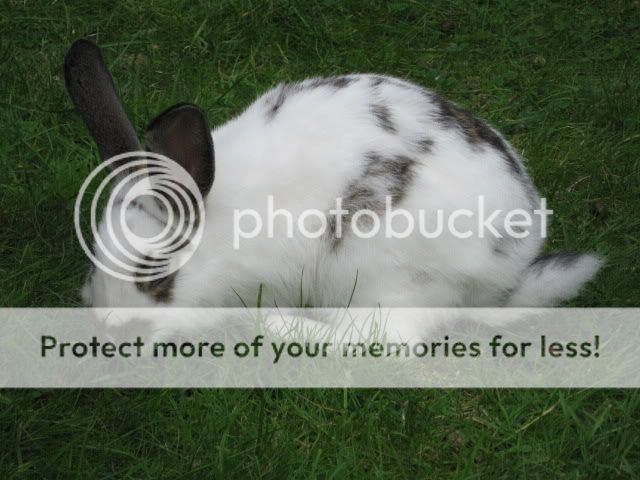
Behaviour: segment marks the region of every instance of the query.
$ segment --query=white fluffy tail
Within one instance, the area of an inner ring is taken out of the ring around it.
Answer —
[[[594,277],[603,264],[603,260],[593,255],[562,252],[554,252],[538,256],[530,265],[525,272],[521,283],[511,295],[507,307],[541,307],[552,306],[576,296],[583,285]]]

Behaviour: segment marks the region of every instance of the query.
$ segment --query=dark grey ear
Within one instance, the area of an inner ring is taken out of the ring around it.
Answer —
[[[68,92],[76,108],[96,143],[103,161],[116,155],[131,151],[141,150],[140,143],[135,131],[128,118],[116,93],[112,78],[102,58],[99,48],[94,44],[87,40],[80,39],[75,41],[67,52],[64,61],[64,69],[65,81]]]
[[[199,188],[203,198],[207,195],[213,183],[215,170],[213,142],[205,113],[194,105],[183,103],[174,106],[166,110],[155,118],[148,126],[145,136],[146,145],[151,151],[167,156],[182,166],[186,171],[190,173]]]

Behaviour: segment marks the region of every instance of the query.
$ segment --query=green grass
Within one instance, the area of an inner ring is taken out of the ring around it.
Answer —
[[[62,55],[75,37],[90,36],[103,48],[130,116],[139,131],[159,111],[181,100],[200,104],[209,114],[212,125],[223,122],[276,82],[321,74],[373,71],[404,77],[436,90],[497,125],[526,156],[532,177],[555,211],[550,241],[552,248],[595,250],[608,258],[608,266],[572,305],[640,307],[640,3],[614,0],[593,2],[434,1],[218,2],[214,5],[192,1],[118,2],[40,2],[5,0],[0,9],[0,306],[77,306],[77,292],[88,265],[77,242],[72,225],[73,202],[81,182],[97,162],[97,152],[65,94],[61,72]],[[403,478],[634,478],[640,471],[640,393],[636,391],[479,390],[427,391],[320,390],[252,391],[0,391],[0,478],[313,478],[380,477]]]

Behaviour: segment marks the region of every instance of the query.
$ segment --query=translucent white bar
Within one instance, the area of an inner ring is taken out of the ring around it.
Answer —
[[[640,309],[219,309],[0,309],[0,388],[46,388],[83,387],[87,388],[236,387],[289,387],[473,388],[519,387],[640,388]]]

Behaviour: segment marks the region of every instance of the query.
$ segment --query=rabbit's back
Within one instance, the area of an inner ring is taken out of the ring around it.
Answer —
[[[308,202],[303,198],[296,199],[296,204],[318,207],[318,201],[348,193],[348,186],[359,180],[370,180],[371,187],[381,187],[398,197],[405,197],[416,183],[416,179],[427,171],[453,184],[446,186],[489,195],[486,182],[500,182],[509,189],[497,192],[503,200],[508,195],[518,206],[526,207],[537,202],[538,197],[517,154],[498,132],[463,109],[430,91],[396,78],[365,74],[336,77],[314,78],[291,84],[280,84],[260,97],[241,115],[213,131],[219,181],[233,185],[238,177],[231,174],[223,175],[224,171],[238,169],[242,178],[255,181],[243,191],[253,197],[252,189],[260,186],[286,199],[288,193],[302,189]],[[317,185],[318,197],[314,195],[313,183]],[[223,187],[216,182],[216,189]],[[335,186],[328,189],[326,183]]]
[[[353,75],[339,77],[315,78],[298,83],[279,85],[256,100],[244,113],[213,131],[216,160],[216,179],[208,200],[209,237],[217,239],[219,268],[229,271],[230,283],[245,284],[248,293],[263,283],[279,291],[280,305],[300,300],[300,285],[308,281],[308,303],[322,307],[347,303],[357,274],[359,286],[351,304],[367,304],[381,297],[401,306],[439,304],[492,304],[499,295],[517,282],[517,277],[536,254],[542,244],[535,224],[529,239],[455,238],[446,229],[438,238],[426,239],[419,231],[417,223],[422,210],[427,231],[436,231],[437,209],[447,215],[459,208],[477,212],[479,195],[483,197],[487,211],[500,210],[496,225],[510,209],[534,210],[540,201],[516,152],[496,131],[461,108],[429,91],[399,79],[376,75]],[[274,208],[289,211],[294,218],[311,209],[329,213],[340,197],[344,209],[350,212],[343,220],[342,238],[335,238],[336,225],[329,221],[327,234],[310,240],[294,228],[294,238],[286,238],[285,220],[276,217],[272,239],[259,237],[247,240],[232,251],[231,232],[219,226],[233,224],[233,212],[251,208],[267,221],[269,196]],[[347,225],[356,211],[369,210],[383,215],[387,196],[394,208],[404,208],[416,218],[415,231],[406,238],[357,238]],[[478,221],[459,217],[457,227],[462,231]]]

